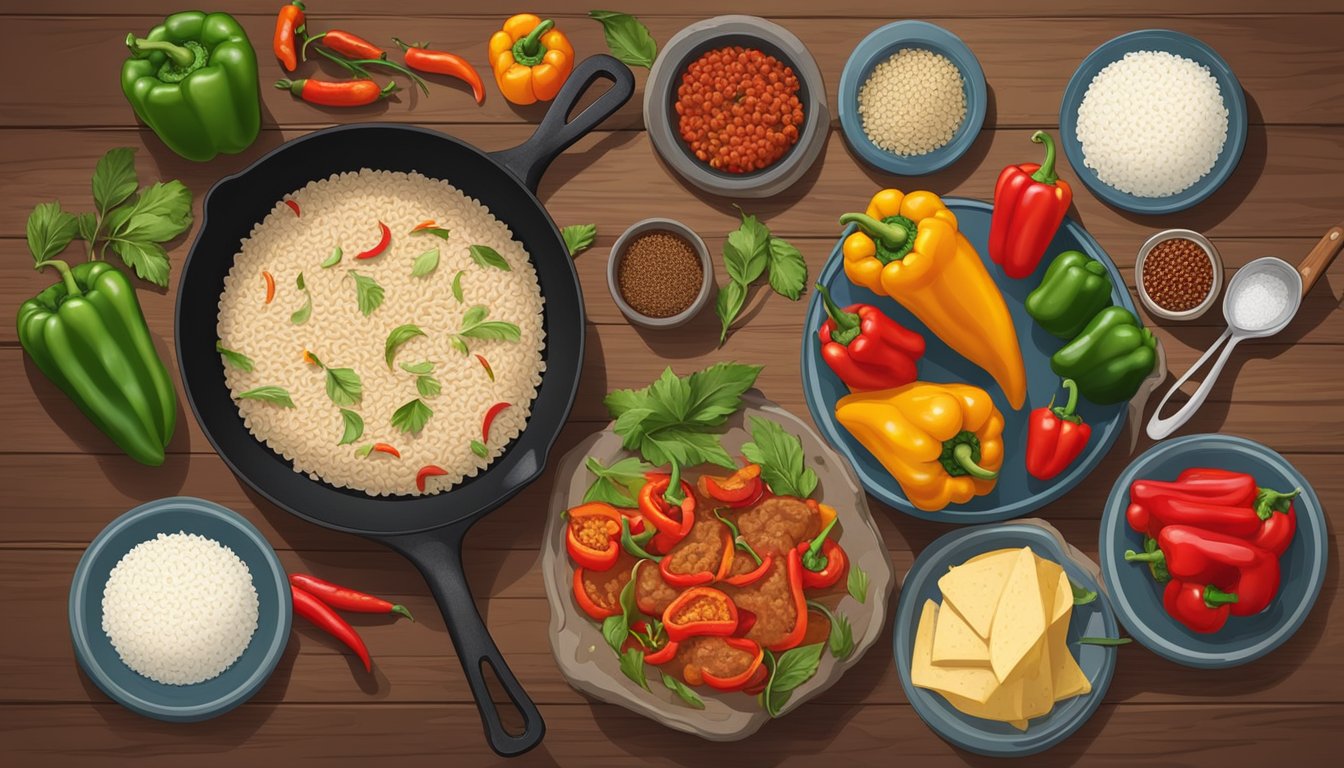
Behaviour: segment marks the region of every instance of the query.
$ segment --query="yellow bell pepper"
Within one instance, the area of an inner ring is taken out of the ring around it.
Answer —
[[[1004,460],[1003,417],[985,390],[965,383],[940,384],[917,381],[898,388],[849,394],[838,401],[835,412],[838,421],[884,465],[913,505],[924,511],[939,511],[951,503],[962,503],[992,491]]]
[[[1001,292],[971,243],[958,231],[956,217],[933,192],[917,191],[906,194],[892,188],[879,191],[872,199],[865,213],[848,213],[839,218],[842,225],[854,223],[858,229],[845,238],[842,248],[846,276],[855,284],[898,301],[952,349],[994,376],[1014,410],[1023,407],[1026,394],[1026,374],[1015,328]]]
[[[504,22],[501,30],[494,33],[488,44],[488,55],[496,81],[504,97],[513,104],[524,105],[554,99],[572,69],[574,60],[574,51],[566,36],[555,28],[552,20],[542,20],[535,15],[525,13],[513,16]]]

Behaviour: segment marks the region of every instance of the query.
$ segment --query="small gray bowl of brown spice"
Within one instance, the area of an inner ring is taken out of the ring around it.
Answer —
[[[714,288],[713,268],[708,250],[703,241],[694,231],[677,221],[664,218],[648,218],[631,225],[614,243],[607,263],[607,282],[612,299],[628,320],[635,324],[651,328],[675,328],[688,322],[708,304]]]
[[[1216,303],[1223,281],[1223,265],[1216,247],[1203,235],[1187,229],[1170,229],[1155,234],[1145,242],[1138,252],[1135,269],[1135,282],[1140,299],[1149,313],[1161,319],[1178,321],[1198,318]]]

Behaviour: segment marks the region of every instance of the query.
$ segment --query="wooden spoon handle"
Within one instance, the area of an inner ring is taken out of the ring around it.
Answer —
[[[1298,268],[1302,278],[1302,296],[1306,295],[1344,247],[1344,225],[1337,225],[1329,229],[1326,233],[1301,263]]]

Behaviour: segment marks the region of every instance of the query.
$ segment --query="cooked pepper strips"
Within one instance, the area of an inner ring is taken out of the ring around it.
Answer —
[[[1031,135],[1031,142],[1045,145],[1045,157],[1042,164],[1028,163],[1004,167],[996,183],[989,241],[989,253],[992,260],[1003,267],[1005,273],[1009,278],[1022,279],[1034,272],[1054,237],[1072,201],[1072,192],[1068,183],[1058,178],[1055,172],[1056,149],[1053,139],[1045,131],[1037,131]]]
[[[841,225],[853,223],[857,229],[846,237],[842,246],[846,276],[856,284],[897,300],[954,350],[989,373],[998,382],[1013,409],[1022,407],[1026,394],[1026,375],[1015,327],[1002,295],[973,246],[957,229],[957,219],[937,195],[923,190],[907,194],[888,188],[875,194],[864,213],[843,214]]]
[[[854,304],[842,309],[835,304],[825,286],[817,283],[816,288],[823,301],[828,318],[817,331],[822,357],[850,391],[881,389],[908,384],[917,378],[916,362],[925,352],[925,343],[922,336],[903,327],[871,305]]]
[[[566,532],[566,544],[569,554],[580,566],[597,571],[605,571],[614,565],[621,551],[620,540],[622,516],[618,510],[603,502],[590,502],[570,510]]]
[[[510,17],[490,39],[488,45],[488,55],[497,84],[505,98],[512,103],[522,105],[554,99],[573,67],[575,53],[566,36],[555,28],[552,20],[543,20],[532,14],[524,13]]]
[[[1048,480],[1056,476],[1071,464],[1082,452],[1091,436],[1091,429],[1076,412],[1078,393],[1077,385],[1071,379],[1065,379],[1062,384],[1068,392],[1068,399],[1064,407],[1053,407],[1053,399],[1046,407],[1035,409],[1029,416],[1026,463],[1027,472],[1039,480]]]
[[[1099,312],[1112,305],[1112,282],[1109,272],[1104,265],[1079,251],[1063,251],[1051,262],[1040,283],[1026,298],[1025,307],[1028,314],[1047,332],[1066,341],[1075,339]]]
[[[1088,323],[1079,336],[1056,352],[1051,359],[1051,368],[1058,376],[1075,380],[1083,397],[1095,403],[1104,405],[1125,402],[1132,398],[1156,364],[1156,340],[1151,331],[1142,327],[1133,313],[1123,307],[1113,306],[1102,310]]]

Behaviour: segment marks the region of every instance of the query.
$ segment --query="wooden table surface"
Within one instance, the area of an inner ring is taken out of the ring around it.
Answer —
[[[408,562],[373,544],[289,517],[244,487],[213,452],[192,418],[183,412],[164,467],[148,469],[121,455],[24,357],[11,324],[0,324],[0,392],[5,424],[0,570],[6,630],[0,636],[0,759],[10,765],[214,766],[299,764],[474,765],[503,763],[489,751],[447,632],[423,581]],[[951,0],[917,8],[962,38],[981,59],[991,93],[985,129],[961,161],[919,181],[886,176],[855,161],[833,123],[829,143],[813,171],[784,195],[743,205],[801,249],[814,276],[832,249],[836,214],[861,204],[881,184],[987,199],[1000,167],[1037,156],[1025,139],[1032,129],[1057,127],[1060,96],[1073,69],[1094,46],[1129,30],[1164,26],[1193,34],[1220,52],[1242,80],[1250,115],[1249,137],[1237,173],[1210,199],[1188,212],[1162,217],[1136,216],[1108,208],[1077,183],[1076,213],[1131,281],[1136,248],[1156,229],[1182,225],[1210,235],[1230,270],[1267,253],[1297,262],[1344,211],[1344,18],[1338,0],[1188,0],[1096,0],[1065,17],[1051,0]],[[248,704],[212,722],[178,726],[141,718],[112,703],[76,668],[65,617],[69,579],[86,544],[110,519],[140,502],[177,493],[208,498],[239,511],[264,531],[286,567],[366,588],[410,605],[420,623],[356,620],[377,661],[372,676],[357,672],[335,643],[300,621],[270,682]],[[23,239],[26,215],[41,200],[87,211],[93,163],[110,147],[136,146],[140,178],[182,179],[200,200],[212,183],[286,140],[339,121],[382,120],[428,125],[494,151],[528,137],[540,111],[510,108],[489,83],[487,103],[478,109],[456,84],[435,83],[431,94],[347,112],[323,111],[267,86],[282,74],[268,47],[278,0],[235,0],[213,4],[238,15],[259,52],[264,99],[262,136],[248,151],[200,165],[176,157],[136,122],[117,85],[126,32],[143,33],[180,4],[155,0],[52,0],[0,3],[0,68],[12,78],[0,106],[0,304],[13,307],[54,280],[30,269]],[[890,631],[833,689],[742,743],[713,745],[577,693],[563,681],[551,656],[539,558],[540,534],[554,477],[550,473],[478,524],[468,537],[468,578],[494,637],[547,720],[547,739],[516,765],[721,765],[990,764],[941,741],[915,715],[901,691],[890,653]],[[605,289],[605,260],[613,238],[634,220],[655,214],[678,218],[699,231],[716,254],[735,221],[734,201],[697,193],[669,172],[650,148],[640,114],[645,70],[636,71],[637,94],[625,108],[554,163],[539,192],[558,224],[597,222],[598,245],[577,259],[589,313],[587,358],[579,396],[555,456],[603,426],[606,390],[647,384],[667,364],[683,374],[720,359],[762,363],[761,390],[797,414],[805,414],[796,364],[804,306],[758,290],[721,350],[713,311],[675,333],[641,332],[624,323]],[[1290,757],[1302,765],[1326,765],[1344,710],[1344,626],[1334,605],[1340,584],[1340,542],[1332,534],[1327,583],[1305,625],[1288,643],[1259,663],[1205,673],[1172,665],[1134,644],[1119,650],[1118,671],[1099,711],[1078,733],[1031,764],[1252,765]],[[1344,401],[1338,385],[1344,370],[1344,273],[1338,268],[1308,297],[1296,321],[1279,336],[1242,347],[1187,432],[1225,432],[1258,440],[1281,452],[1308,476],[1337,527],[1344,513]],[[771,16],[797,34],[817,57],[833,107],[841,67],[856,43],[897,9],[874,0],[634,2],[620,8],[641,15],[660,44],[691,21],[728,10]],[[316,28],[346,28],[376,39],[427,38],[485,68],[485,41],[505,13],[434,0],[400,0],[379,13],[358,0],[310,0]],[[1081,487],[1040,512],[1072,542],[1095,557],[1099,509],[1129,457],[1125,437]],[[897,573],[949,526],[921,522],[872,503]],[[1194,324],[1155,327],[1174,371],[1183,371],[1221,331],[1215,310]],[[538,0],[533,9],[556,17],[582,56],[605,50],[600,28],[576,0]],[[140,285],[140,301],[170,369],[174,293]],[[190,237],[171,245],[175,281]]]

